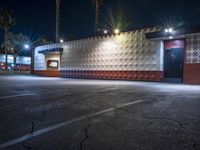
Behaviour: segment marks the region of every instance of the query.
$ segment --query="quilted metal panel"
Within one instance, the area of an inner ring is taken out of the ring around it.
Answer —
[[[61,70],[106,70],[111,70],[132,71],[162,71],[163,69],[161,64],[163,63],[161,58],[162,56],[162,41],[150,41],[145,38],[145,33],[152,32],[156,30],[155,28],[150,28],[148,29],[138,30],[124,33],[114,36],[101,37],[85,39],[74,41],[67,42],[63,46],[64,49],[61,60]]]

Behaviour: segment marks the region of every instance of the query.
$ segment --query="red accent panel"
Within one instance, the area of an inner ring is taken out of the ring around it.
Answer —
[[[178,48],[184,48],[185,43],[184,45],[185,41],[182,39],[178,39],[180,40],[169,40],[164,42],[164,49]]]
[[[185,64],[184,69],[184,83],[191,84],[200,84],[200,64]]]
[[[59,71],[52,71],[48,70],[42,71],[38,70],[34,70],[34,74],[37,75],[41,76],[54,77],[59,77],[60,76]]]
[[[163,72],[161,71],[95,71],[77,70],[61,70],[60,72],[60,76],[64,78],[78,78],[95,79],[102,79],[119,80],[136,80],[153,81],[162,81],[163,79]]]
[[[30,71],[31,70],[31,66],[29,65],[16,65],[16,70],[25,71]]]

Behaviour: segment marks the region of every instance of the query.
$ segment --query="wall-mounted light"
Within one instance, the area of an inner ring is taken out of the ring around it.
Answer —
[[[119,29],[115,29],[114,32],[115,34],[119,34],[120,32],[120,30]]]
[[[170,28],[168,29],[169,33],[172,33],[174,31],[172,30],[174,29]]]
[[[104,32],[103,30],[104,34],[108,34],[108,30],[104,30]]]
[[[168,33],[168,29],[165,29],[165,33]]]
[[[166,28],[165,31],[165,33],[172,33],[173,32],[173,28]]]

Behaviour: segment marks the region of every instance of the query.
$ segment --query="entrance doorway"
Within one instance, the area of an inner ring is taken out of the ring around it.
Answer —
[[[183,74],[184,58],[184,40],[172,40],[170,41],[165,41],[164,59],[164,75],[165,81],[170,82],[182,82],[183,78]]]
[[[59,71],[60,67],[60,53],[58,52],[47,52],[49,53],[45,53],[46,68],[47,70],[52,71]]]

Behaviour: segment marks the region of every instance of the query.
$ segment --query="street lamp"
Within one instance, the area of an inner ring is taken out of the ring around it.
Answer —
[[[30,50],[31,54],[31,74],[33,74],[34,70],[34,51],[29,44],[24,44],[24,49],[29,50]]]
[[[63,43],[65,41],[62,39],[60,39],[60,43]]]
[[[24,46],[25,49],[29,49],[30,47],[30,45],[26,44]]]

